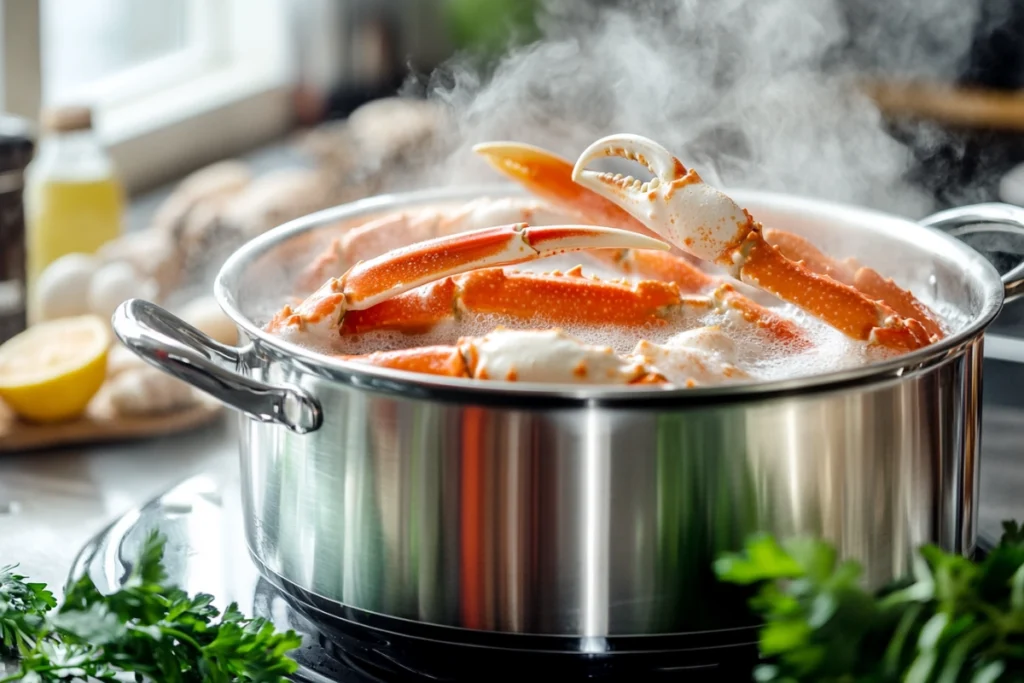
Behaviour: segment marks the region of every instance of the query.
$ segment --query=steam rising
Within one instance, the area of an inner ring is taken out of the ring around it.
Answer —
[[[903,180],[912,158],[908,149],[891,137],[872,102],[856,90],[856,78],[872,72],[883,76],[953,80],[968,48],[978,13],[975,1],[947,0],[646,0],[606,7],[582,0],[551,0],[541,21],[545,39],[509,54],[488,78],[464,61],[455,60],[430,78],[429,97],[447,104],[453,115],[449,154],[441,168],[431,168],[429,185],[477,183],[482,177],[497,180],[469,150],[472,145],[483,140],[510,139],[541,145],[573,159],[596,137],[621,132],[639,133],[657,140],[700,171],[706,180],[724,187],[747,187],[823,197],[919,217],[932,208],[932,200]]]

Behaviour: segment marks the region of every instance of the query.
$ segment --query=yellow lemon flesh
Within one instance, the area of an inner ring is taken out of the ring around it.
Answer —
[[[107,368],[107,354],[112,340],[107,323],[99,316],[87,315],[52,320],[31,327],[0,345],[0,399],[20,417],[28,421],[47,423],[67,421],[82,415],[105,381]]]

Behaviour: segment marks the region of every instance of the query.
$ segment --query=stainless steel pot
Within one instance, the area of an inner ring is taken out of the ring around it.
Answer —
[[[519,193],[504,186],[373,198],[294,221],[245,245],[227,261],[216,282],[216,296],[247,342],[241,349],[220,345],[151,303],[129,300],[114,315],[119,338],[145,360],[215,396],[242,413],[241,465],[249,549],[267,576],[319,611],[349,620],[385,620],[388,630],[435,628],[429,638],[471,639],[497,633],[528,637],[529,648],[603,653],[617,637],[660,636],[743,627],[746,623],[709,571],[714,558],[756,531],[821,534],[865,566],[868,580],[876,585],[908,570],[909,551],[925,541],[962,553],[973,551],[976,527],[983,333],[1007,301],[1024,293],[1024,266],[1002,278],[980,254],[940,230],[987,229],[1024,231],[1024,210],[994,203],[947,211],[918,224],[868,210],[776,194],[735,191],[734,196],[763,222],[808,235],[831,253],[864,257],[883,272],[925,282],[970,320],[960,332],[930,347],[883,363],[824,375],[751,385],[666,392],[647,388],[511,385],[417,376],[328,359],[264,334],[259,327],[284,301],[296,276],[336,230],[336,221],[430,203]]]

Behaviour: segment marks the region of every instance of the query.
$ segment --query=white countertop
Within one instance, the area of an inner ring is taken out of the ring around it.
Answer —
[[[237,467],[237,417],[228,410],[217,423],[197,431],[170,438],[161,438],[115,445],[0,456],[0,566],[18,562],[20,573],[57,588],[62,586],[76,554],[91,537],[117,518],[191,475],[225,467]]]

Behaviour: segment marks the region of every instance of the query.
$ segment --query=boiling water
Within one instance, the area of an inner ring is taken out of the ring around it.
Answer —
[[[556,323],[544,318],[541,310],[536,320],[487,315],[463,314],[460,319],[442,322],[425,334],[411,335],[393,331],[367,333],[337,339],[333,347],[312,349],[320,353],[353,355],[434,345],[453,345],[462,337],[481,337],[500,327],[520,330],[558,328],[588,344],[611,347],[619,355],[629,355],[641,339],[661,345],[679,333],[707,326],[719,326],[732,340],[735,346],[735,357],[728,360],[757,380],[767,381],[824,374],[862,365],[892,356],[892,352],[853,340],[795,307],[772,299],[771,310],[792,320],[804,330],[811,342],[809,348],[798,348],[780,341],[773,342],[767,333],[745,321],[734,311],[721,311],[699,307],[686,308],[668,318],[664,324],[629,328],[574,323],[570,320],[561,320]],[[641,279],[623,273],[583,253],[575,253],[543,259],[517,266],[516,270],[536,272],[565,271],[582,264],[584,274],[606,279]],[[968,315],[957,308],[928,296],[923,287],[913,286],[914,293],[939,316],[947,333],[955,333],[969,321]]]
[[[554,324],[541,313],[534,321],[488,314],[463,314],[460,319],[443,322],[425,334],[410,335],[391,331],[366,333],[342,338],[328,351],[335,354],[356,355],[423,346],[456,344],[460,337],[477,337],[485,335],[500,327],[515,329],[548,329],[556,327],[588,344],[611,347],[619,355],[629,355],[641,339],[662,345],[679,333],[706,326],[719,326],[735,343],[735,364],[756,379],[765,381],[823,374],[861,365],[891,356],[891,352],[853,340],[790,304],[780,304],[770,309],[798,323],[811,340],[810,348],[797,348],[782,341],[773,342],[765,331],[750,324],[733,311],[725,312],[698,307],[673,314],[664,324],[630,328],[574,324],[570,319]],[[623,278],[622,274],[588,261],[584,255],[573,260],[562,257],[535,262],[519,269],[540,272],[569,268],[583,263],[585,273],[606,279]],[[926,301],[942,318],[947,330],[955,331],[967,320],[959,310]]]

